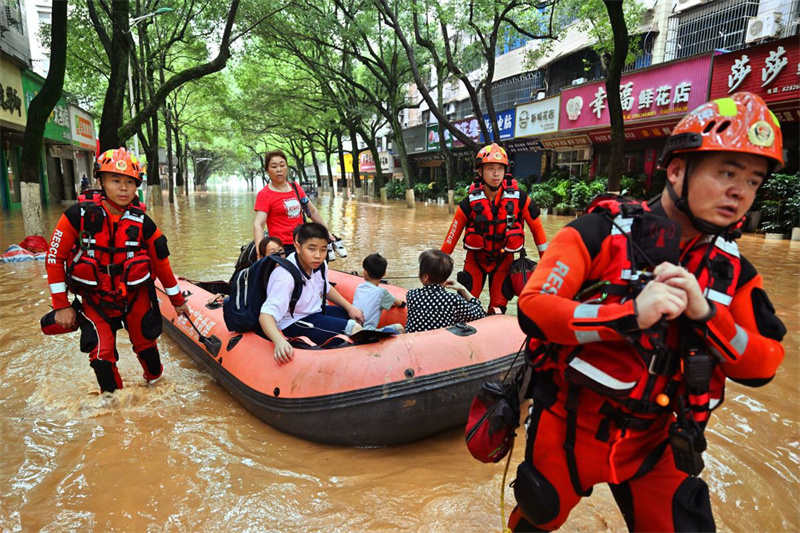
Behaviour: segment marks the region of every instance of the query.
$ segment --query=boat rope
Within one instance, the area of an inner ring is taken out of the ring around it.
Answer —
[[[502,533],[513,533],[507,526],[505,510],[505,491],[508,472],[514,450],[515,438],[513,438],[510,447],[504,471],[501,488],[500,499],[501,521],[501,529]]]

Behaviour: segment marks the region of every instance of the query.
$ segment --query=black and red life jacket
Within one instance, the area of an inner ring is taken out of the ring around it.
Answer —
[[[101,191],[90,190],[79,197],[80,223],[76,245],[67,262],[67,284],[72,292],[84,296],[91,295],[94,301],[102,301],[113,304],[124,301],[128,292],[152,282],[152,263],[143,245],[144,240],[143,229],[146,206],[135,199],[124,211],[116,223],[103,206],[104,196]],[[116,310],[115,306],[106,306],[107,309]]]
[[[512,253],[518,252],[524,248],[524,231],[522,209],[520,202],[521,193],[516,181],[508,177],[504,180],[504,184],[498,204],[489,200],[485,193],[481,182],[475,181],[470,188],[468,195],[470,210],[464,240],[464,247],[469,250],[488,252],[491,257],[505,252]]]
[[[532,339],[529,345],[533,365],[540,370],[557,370],[570,385],[588,388],[609,399],[632,415],[655,415],[674,410],[676,395],[687,396],[691,414],[697,422],[707,422],[711,411],[723,401],[725,377],[712,354],[704,353],[709,366],[707,383],[687,384],[683,374],[690,353],[694,356],[708,351],[703,342],[695,337],[683,319],[657,325],[646,331],[633,333],[626,341],[596,342],[586,339],[578,346],[545,345],[541,340]],[[593,262],[602,269],[599,276],[592,272],[593,281],[575,297],[586,304],[623,302],[635,298],[652,276],[650,270],[664,261],[679,263],[695,275],[705,296],[719,305],[727,306],[731,303],[741,271],[737,242],[718,236],[704,236],[681,252],[679,226],[664,217],[652,213],[647,205],[618,198],[604,198],[590,206],[589,212],[600,213],[612,220],[612,232],[603,242],[600,254]],[[579,307],[575,313],[591,312],[591,306]]]

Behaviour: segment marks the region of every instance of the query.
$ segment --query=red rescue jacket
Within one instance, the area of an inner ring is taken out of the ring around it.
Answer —
[[[177,306],[183,304],[184,300],[167,258],[169,254],[165,237],[145,214],[145,205],[134,200],[119,217],[109,214],[104,205],[101,191],[88,191],[86,195],[81,195],[79,203],[69,208],[62,217],[53,233],[47,259],[47,269],[54,309],[68,307],[67,290],[99,304],[112,315],[124,313],[129,294],[152,283],[155,275],[161,280],[172,303]]]
[[[530,348],[536,355],[532,363],[542,370],[556,370],[567,383],[588,388],[609,399],[629,413],[648,417],[674,410],[676,395],[688,396],[690,410],[697,421],[704,422],[723,399],[726,370],[743,360],[758,356],[748,352],[748,340],[758,335],[744,329],[733,321],[729,308],[742,288],[741,277],[742,265],[736,242],[721,236],[704,236],[681,247],[679,227],[644,204],[607,198],[590,208],[596,221],[576,224],[582,240],[582,250],[570,239],[556,239],[520,298],[520,324],[532,337]],[[663,261],[678,262],[695,275],[706,296],[714,305],[715,315],[706,324],[692,323],[687,319],[665,322],[646,331],[639,331],[632,302],[651,277],[650,271]],[[707,382],[700,387],[687,387],[683,374],[690,353],[696,355],[707,354],[711,363]],[[758,340],[778,354],[764,354],[780,361],[784,352],[778,343],[762,337]],[[611,222],[609,234],[599,228],[598,215]],[[576,228],[567,226],[564,231],[570,236]]]

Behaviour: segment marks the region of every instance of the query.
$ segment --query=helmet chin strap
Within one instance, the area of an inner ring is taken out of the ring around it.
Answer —
[[[484,184],[493,192],[495,192],[499,190],[500,189],[500,185],[495,186],[491,186],[489,183],[484,180],[483,179]]]
[[[103,199],[111,205],[120,211],[126,211],[128,207],[127,205],[125,206],[121,206],[110,200],[103,189]]]
[[[688,199],[688,190],[689,178],[691,167],[691,162],[687,159],[681,196],[678,196],[668,179],[666,182],[667,191],[676,208],[687,216],[695,229],[704,234],[717,235],[731,230],[738,222],[725,226],[717,225],[697,217],[691,210]]]

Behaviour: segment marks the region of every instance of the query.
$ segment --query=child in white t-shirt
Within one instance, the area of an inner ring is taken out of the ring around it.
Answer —
[[[302,291],[297,301],[293,313],[289,310],[294,281],[293,275],[282,267],[276,267],[269,278],[267,286],[267,298],[260,310],[259,322],[266,336],[275,343],[274,358],[280,363],[288,363],[293,357],[293,349],[284,335],[291,337],[306,336],[319,345],[339,334],[351,335],[359,331],[364,320],[364,314],[344,298],[322,275],[328,242],[327,229],[319,223],[308,223],[300,226],[295,235],[294,244],[296,251],[286,258],[297,266],[304,281]],[[323,311],[327,299],[335,305],[327,305]]]
[[[388,262],[377,252],[366,257],[362,263],[363,268],[362,275],[365,281],[357,287],[354,296],[353,305],[364,312],[365,319],[364,324],[364,329],[376,329],[380,320],[381,312],[396,307],[405,307],[405,301],[397,299],[384,288],[380,286],[381,280],[385,274]],[[383,331],[394,331],[402,334],[405,330],[401,324],[397,323],[382,328]]]

